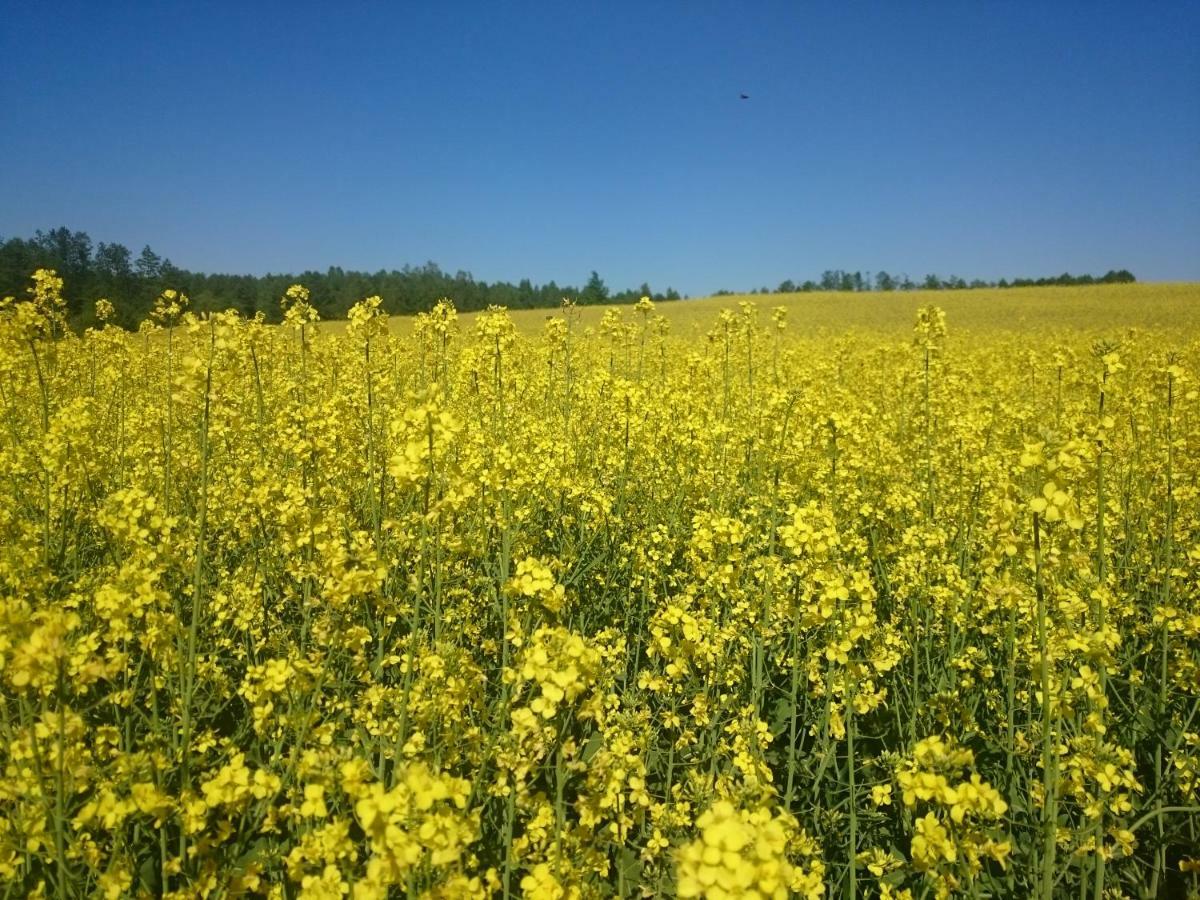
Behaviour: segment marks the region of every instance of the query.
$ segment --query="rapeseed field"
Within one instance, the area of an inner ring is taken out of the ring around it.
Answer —
[[[891,898],[1200,896],[1200,289],[1183,286],[772,298],[458,316],[449,300],[406,324],[389,323],[377,296],[359,302],[346,323],[320,323],[303,286],[287,290],[281,327],[228,314],[193,315],[185,295],[167,290],[140,331],[66,329],[59,277],[46,270],[0,308],[0,870],[4,896],[381,898],[522,897]]]

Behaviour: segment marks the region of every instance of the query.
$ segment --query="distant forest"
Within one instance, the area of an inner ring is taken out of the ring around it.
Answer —
[[[251,317],[260,310],[270,322],[281,319],[280,299],[290,284],[301,283],[311,291],[311,300],[323,319],[343,319],[352,305],[367,296],[380,295],[389,314],[409,314],[431,309],[438,299],[449,296],[460,311],[479,310],[495,304],[511,308],[557,307],[566,296],[582,304],[634,303],[643,295],[659,301],[680,299],[680,293],[669,287],[664,291],[652,290],[648,284],[618,292],[611,291],[595,271],[582,287],[550,282],[536,286],[528,278],[516,283],[478,281],[468,272],[445,273],[435,262],[370,273],[335,268],[291,274],[241,275],[200,273],[181,268],[146,245],[137,256],[120,243],[94,243],[88,233],[63,227],[35,233],[33,238],[0,238],[0,296],[24,297],[32,273],[39,268],[54,268],[64,280],[64,294],[72,321],[78,325],[91,324],[94,300],[105,296],[115,304],[118,323],[133,328],[146,317],[158,293],[170,287],[188,294],[193,310],[204,312],[234,308]]]
[[[743,293],[758,294],[833,291],[854,292],[869,291],[958,290],[985,288],[1068,286],[1133,283],[1137,279],[1128,269],[1110,270],[1102,276],[1064,274],[1049,277],[1001,279],[995,282],[976,279],[969,281],[954,275],[944,279],[935,274],[929,274],[919,281],[914,281],[906,274],[897,276],[881,270],[877,272],[864,271],[825,270],[818,281],[808,280],[801,282],[786,280],[773,290],[765,286],[748,292],[720,289],[713,296],[720,296]]]
[[[469,272],[446,273],[435,262],[372,273],[345,270],[340,267],[294,274],[240,275],[199,273],[180,268],[147,246],[136,256],[121,243],[94,243],[88,233],[63,227],[38,232],[31,238],[0,238],[0,296],[24,297],[31,273],[40,268],[54,268],[64,280],[64,292],[72,322],[80,326],[92,323],[94,300],[106,296],[116,305],[118,323],[133,328],[146,317],[156,296],[169,286],[190,296],[193,309],[203,312],[235,308],[250,317],[261,311],[271,322],[280,319],[280,298],[291,283],[304,284],[323,319],[343,318],[354,303],[366,296],[380,295],[389,314],[410,314],[429,309],[442,297],[450,297],[460,311],[469,311],[499,305],[514,309],[558,306],[566,296],[581,304],[632,303],[646,295],[657,301],[682,299],[672,287],[659,292],[644,283],[635,289],[612,292],[595,270],[582,288],[553,282],[538,285],[525,278],[517,283],[477,281]],[[765,294],[813,291],[884,291],[1134,282],[1134,276],[1126,270],[1111,271],[1100,277],[1063,275],[1052,278],[1002,280],[995,283],[927,275],[920,283],[882,271],[873,273],[826,270],[818,281],[784,281],[773,291],[766,287],[748,292]]]

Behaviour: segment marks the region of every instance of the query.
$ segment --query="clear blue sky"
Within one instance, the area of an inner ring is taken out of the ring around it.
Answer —
[[[0,236],[22,236],[62,224],[138,250],[147,242],[185,269],[263,273],[339,266],[371,270],[433,261],[481,278],[581,284],[595,268],[613,288],[671,285],[691,295],[800,280],[837,268],[992,278],[1129,268],[1142,280],[1200,280],[1200,3],[1180,3],[614,3],[267,4],[0,2],[0,114],[5,124],[0,166]]]

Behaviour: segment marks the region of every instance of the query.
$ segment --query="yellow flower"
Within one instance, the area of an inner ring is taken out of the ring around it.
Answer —
[[[892,787],[889,783],[882,785],[876,785],[871,788],[871,801],[875,806],[880,807],[890,805],[892,801]]]
[[[928,813],[915,822],[916,831],[911,844],[911,855],[915,866],[921,870],[936,868],[942,861],[953,862],[957,859],[957,851],[948,833],[933,813]]]
[[[538,863],[520,880],[521,895],[528,900],[563,900],[580,897],[580,890],[576,887],[566,887],[561,884],[554,874],[554,867],[547,863]]]
[[[774,816],[766,809],[739,810],[729,801],[719,800],[696,821],[701,837],[680,849],[677,860],[677,895],[681,897],[735,897],[787,898],[792,890],[802,891],[806,896],[821,896],[820,869],[813,867],[807,871],[792,864],[788,857],[789,828],[782,817]]]
[[[300,809],[300,815],[304,817],[323,818],[329,813],[324,800],[325,789],[323,785],[314,783],[305,785],[304,790],[304,799]]]

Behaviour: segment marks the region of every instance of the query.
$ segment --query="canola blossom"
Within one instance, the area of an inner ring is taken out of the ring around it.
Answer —
[[[426,898],[1200,897],[1200,333],[1188,322],[1128,325],[1133,289],[1111,289],[1090,326],[971,327],[930,303],[898,329],[799,332],[803,301],[764,310],[745,300],[688,331],[648,300],[586,320],[569,302],[530,332],[503,308],[461,318],[448,300],[408,323],[389,322],[379,297],[364,298],[342,323],[323,323],[300,284],[281,297],[282,325],[193,309],[186,294],[167,289],[136,334],[109,325],[121,298],[98,300],[95,328],[70,330],[57,274],[41,270],[24,297],[0,300],[0,878],[4,896]]]

